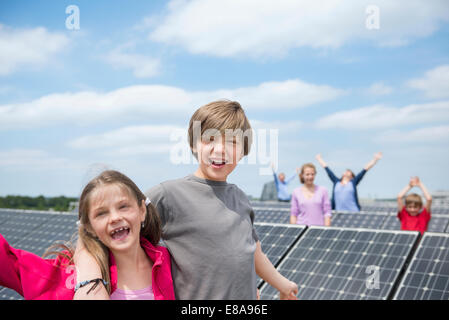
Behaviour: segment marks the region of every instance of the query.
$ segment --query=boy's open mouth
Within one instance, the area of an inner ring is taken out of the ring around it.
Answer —
[[[127,227],[122,227],[114,229],[110,234],[111,236],[114,240],[123,240],[129,235],[130,229]]]
[[[218,169],[224,167],[224,166],[226,163],[226,161],[224,160],[212,160],[211,158],[210,163],[210,164],[213,168],[217,168]]]

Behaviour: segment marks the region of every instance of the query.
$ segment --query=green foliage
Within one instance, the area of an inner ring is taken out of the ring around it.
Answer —
[[[78,201],[78,199],[76,198],[61,196],[57,197],[47,198],[41,195],[37,197],[21,196],[11,196],[9,195],[5,197],[0,197],[0,208],[24,209],[45,210],[63,211],[67,211],[71,210],[70,203]]]

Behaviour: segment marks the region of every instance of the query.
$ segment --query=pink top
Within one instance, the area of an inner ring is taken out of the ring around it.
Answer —
[[[118,288],[110,295],[110,299],[113,300],[154,300],[154,296],[152,287],[151,285],[148,287],[143,289],[137,290],[123,290]]]
[[[331,217],[331,206],[328,194],[327,189],[321,186],[315,186],[314,194],[311,199],[306,199],[300,187],[293,190],[291,202],[291,215],[297,217],[297,224],[309,225],[315,225],[324,226],[324,217]]]

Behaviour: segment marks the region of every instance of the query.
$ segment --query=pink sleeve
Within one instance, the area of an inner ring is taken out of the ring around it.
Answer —
[[[74,267],[66,265],[67,259],[44,259],[30,252],[24,250],[16,249],[10,246],[4,237],[0,234],[0,285],[7,287],[14,290],[26,299],[35,299],[56,300],[65,299],[72,300],[74,293],[73,289],[76,279],[76,273]]]
[[[21,282],[20,277],[20,271],[18,259],[15,253],[10,246],[4,237],[0,233],[0,285],[8,288],[12,289],[18,293],[23,296],[23,291]]]
[[[323,187],[322,190],[322,205],[325,218],[326,217],[332,217],[331,206],[331,204],[329,198],[327,189]]]
[[[297,217],[299,213],[298,199],[297,198],[296,193],[297,192],[293,191],[291,201],[291,211],[290,215],[293,216]]]

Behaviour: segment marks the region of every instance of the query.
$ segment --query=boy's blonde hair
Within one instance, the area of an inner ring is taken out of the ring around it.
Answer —
[[[421,208],[423,204],[421,196],[415,193],[410,193],[412,194],[408,194],[405,199],[405,204],[406,206],[411,205]]]
[[[304,164],[301,168],[300,174],[299,175],[300,181],[303,185],[305,182],[305,181],[303,177],[304,172],[306,168],[312,168],[314,171],[316,175],[317,170],[316,172],[316,166],[315,168],[314,164],[310,163],[308,163]]]
[[[226,130],[241,130],[243,141],[243,155],[245,156],[249,154],[252,142],[252,133],[251,126],[247,118],[243,109],[239,103],[235,101],[223,100],[219,100],[207,104],[196,110],[190,120],[188,132],[190,148],[195,157],[198,155],[194,151],[198,139],[201,139],[206,130],[213,129],[217,130],[224,135]],[[195,136],[194,127],[194,122],[199,122],[201,126],[201,136]]]

